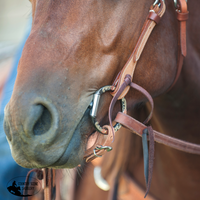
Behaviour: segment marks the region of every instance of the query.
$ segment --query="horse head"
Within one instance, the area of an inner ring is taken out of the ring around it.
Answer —
[[[153,2],[144,0],[138,1],[127,0],[121,1],[102,0],[98,1],[89,0],[83,1],[75,0],[61,1],[50,1],[32,0],[33,16],[32,29],[29,37],[24,47],[18,68],[18,72],[12,96],[5,109],[5,115],[4,126],[8,141],[11,147],[12,155],[17,163],[24,167],[33,168],[53,167],[58,168],[74,167],[81,163],[85,151],[87,147],[88,138],[95,130],[89,116],[89,107],[94,92],[105,85],[111,85],[131,54],[139,36],[150,6]],[[152,96],[156,96],[166,91],[172,83],[176,74],[177,38],[177,24],[174,9],[173,1],[166,1],[167,11],[163,17],[162,21],[154,30],[146,45],[135,71],[133,81],[146,89]],[[101,99],[97,119],[102,124],[108,124],[107,111],[112,96],[107,93]],[[128,107],[130,108],[146,99],[138,92],[132,90],[127,94]]]

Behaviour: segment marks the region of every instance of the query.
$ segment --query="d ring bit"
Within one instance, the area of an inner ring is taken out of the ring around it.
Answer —
[[[90,105],[91,108],[90,115],[92,119],[92,121],[97,131],[103,134],[107,134],[107,131],[100,126],[98,121],[96,119],[99,103],[101,95],[102,94],[108,91],[112,91],[116,88],[113,86],[104,86],[94,93],[93,100]],[[125,98],[122,98],[121,100],[121,104],[122,112],[126,112],[126,107],[127,107]],[[116,123],[113,127],[114,127],[115,132],[119,130],[121,128],[121,124],[120,123]]]

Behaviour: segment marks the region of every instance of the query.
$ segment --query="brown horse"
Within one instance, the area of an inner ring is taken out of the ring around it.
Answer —
[[[81,163],[87,144],[88,138],[95,130],[89,116],[89,106],[94,92],[103,86],[112,84],[115,78],[128,59],[136,43],[150,6],[154,2],[145,0],[135,1],[131,0],[121,1],[102,0],[96,1],[92,0],[78,1],[80,0],[55,1],[32,0],[33,12],[33,19],[32,30],[24,48],[18,69],[18,74],[11,100],[6,107],[4,125],[6,134],[11,147],[12,154],[17,163],[24,167],[31,168],[42,168],[46,167],[61,168],[72,168]],[[144,50],[136,68],[133,81],[143,87],[154,97],[155,102],[154,115],[151,121],[153,128],[163,133],[194,143],[200,143],[198,118],[200,114],[199,106],[200,96],[198,90],[200,82],[198,78],[199,66],[198,62],[200,57],[198,50],[200,43],[198,35],[200,29],[198,13],[200,1],[189,1],[188,5],[190,12],[190,17],[188,21],[187,38],[188,54],[184,61],[183,69],[176,85],[168,93],[167,91],[173,83],[177,68],[178,36],[178,24],[174,7],[174,1],[166,0],[166,11],[160,23],[154,30]],[[169,200],[197,199],[199,195],[200,174],[199,170],[200,164],[199,156],[182,152],[156,143],[155,163],[151,189],[150,193],[158,199]],[[107,154],[103,162],[102,174],[104,178],[108,178],[112,171],[128,172],[144,188],[145,182],[143,176],[143,164],[141,152],[141,140],[126,130],[126,133],[118,134],[113,145],[113,153]],[[141,94],[131,89],[127,96],[128,109],[131,114],[141,119],[146,112],[145,105],[140,103],[147,101]],[[97,119],[103,124],[108,124],[107,112],[111,97],[108,93],[102,96]],[[102,192],[93,185],[90,190],[90,195],[99,192],[95,199],[100,199]],[[117,107],[112,115],[117,115]],[[105,196],[109,195],[104,192]]]

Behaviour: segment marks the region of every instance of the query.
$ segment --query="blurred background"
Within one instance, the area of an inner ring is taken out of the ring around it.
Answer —
[[[0,0],[0,91],[3,86],[2,86],[6,79],[11,69],[12,65],[13,58],[19,45],[22,40],[24,36],[27,24],[31,14],[31,3],[27,0]]]
[[[11,194],[7,189],[7,182],[14,177],[19,176],[26,176],[28,170],[21,167],[16,164],[11,155],[11,153],[3,128],[4,107],[8,102],[12,93],[15,79],[17,72],[17,68],[19,59],[21,55],[21,50],[23,45],[22,41],[25,41],[25,35],[28,36],[27,30],[28,24],[30,28],[30,26],[31,4],[28,0],[0,0],[0,164],[1,168],[0,175],[0,199],[9,200],[11,199],[16,200],[22,200],[22,198]]]

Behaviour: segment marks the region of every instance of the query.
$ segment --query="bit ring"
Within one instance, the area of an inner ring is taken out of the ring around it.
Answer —
[[[93,100],[90,105],[91,108],[90,115],[92,119],[92,121],[97,131],[103,134],[107,134],[107,130],[103,129],[99,124],[99,123],[96,119],[98,107],[101,95],[102,94],[108,91],[114,91],[115,87],[113,86],[104,86],[94,93]],[[126,112],[127,105],[126,102],[125,98],[123,98],[119,101],[121,101],[121,108],[123,113]],[[119,130],[121,128],[121,124],[120,123],[116,123],[113,127],[114,127],[115,132]]]

